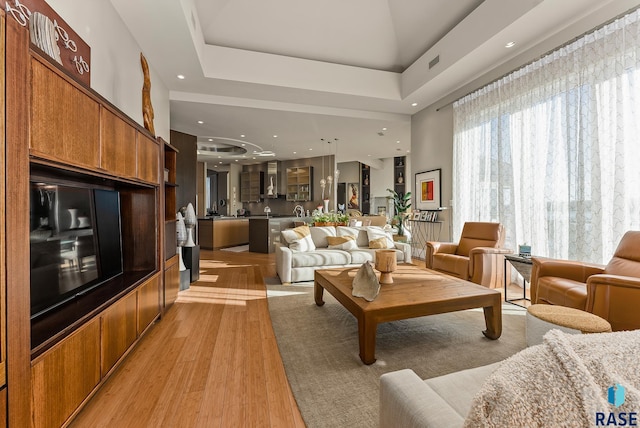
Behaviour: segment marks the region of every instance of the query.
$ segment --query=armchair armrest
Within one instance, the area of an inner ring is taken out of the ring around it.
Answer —
[[[503,281],[504,271],[503,262],[504,258],[504,254],[511,254],[512,250],[506,248],[484,247],[474,247],[469,254],[469,280],[475,283],[491,288],[496,288],[501,286]]]
[[[537,297],[538,279],[542,277],[549,276],[559,277],[574,280],[574,281],[586,283],[588,278],[592,275],[601,274],[604,272],[604,266],[599,264],[587,263],[577,261],[554,259],[539,257],[532,257],[531,288],[531,299],[532,303],[537,303]]]
[[[455,243],[441,242],[431,241],[426,242],[425,258],[425,262],[426,268],[432,269],[433,265],[433,255],[439,253],[454,254],[459,244]]]
[[[636,329],[640,329],[640,312],[638,312],[638,306],[640,303],[640,278],[625,276],[606,274],[599,274],[589,277],[586,285],[587,289],[587,297],[586,310],[609,321],[614,331]]]

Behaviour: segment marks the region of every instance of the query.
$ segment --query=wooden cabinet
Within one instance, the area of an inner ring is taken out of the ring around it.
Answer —
[[[100,168],[122,177],[129,178],[135,178],[137,166],[136,157],[136,130],[130,125],[115,114],[106,108],[102,107],[100,111]]]
[[[241,172],[240,195],[240,202],[259,202],[262,198],[262,194],[261,194],[264,183],[264,174],[261,172]]]
[[[138,334],[140,334],[157,318],[160,312],[160,300],[159,275],[157,274],[141,285],[138,289]]]
[[[176,301],[180,286],[180,272],[179,255],[175,255],[175,256],[166,261],[166,265],[164,273],[165,295],[165,306],[168,306],[172,304]]]
[[[137,178],[150,183],[159,183],[159,159],[160,151],[158,143],[154,140],[139,132],[138,131],[137,142]]]
[[[302,167],[286,168],[286,201],[308,201],[312,200],[312,172],[313,168],[310,166]]]
[[[32,415],[34,427],[60,427],[99,383],[100,379],[100,318],[95,318],[80,328],[69,337],[55,346],[32,362],[32,387],[33,401]]]
[[[31,84],[30,147],[32,155],[70,164],[94,169],[99,167],[100,142],[99,127],[100,119],[99,104],[75,86],[35,58],[31,58]]]
[[[103,378],[115,364],[124,354],[129,347],[134,343],[137,337],[137,293],[134,291],[121,299],[112,305],[102,313],[101,320],[102,324],[101,349],[102,360],[101,367],[101,374]]]
[[[361,181],[360,204],[360,211],[364,214],[370,214],[370,182],[371,178],[370,175],[371,171],[369,166],[365,164],[361,164]]]
[[[406,159],[404,155],[400,157],[394,157],[394,189],[398,195],[404,196],[406,189]]]

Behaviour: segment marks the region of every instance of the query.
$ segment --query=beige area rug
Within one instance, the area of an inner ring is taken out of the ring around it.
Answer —
[[[499,361],[525,348],[525,309],[509,304],[503,304],[503,332],[500,339],[493,341],[485,338],[481,332],[485,327],[482,309],[431,316],[380,324],[378,328],[376,347],[376,363],[367,367],[358,357],[357,320],[328,293],[324,293],[325,306],[315,306],[313,295],[313,283],[283,286],[271,278],[265,278],[267,284],[269,309],[279,348],[293,392],[304,419],[308,427],[378,427],[379,376],[384,373],[410,367],[423,379]]]

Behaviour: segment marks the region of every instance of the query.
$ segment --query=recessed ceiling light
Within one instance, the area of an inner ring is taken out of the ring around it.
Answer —
[[[418,105],[415,101],[414,103],[411,104],[411,106],[415,106],[414,107]]]
[[[312,151],[314,149],[310,148],[309,147],[309,151]]]
[[[273,138],[277,138],[279,136],[277,135],[273,135]]]
[[[517,44],[513,41],[511,41],[506,44],[505,43],[505,48],[510,48],[516,45]]]
[[[222,161],[219,161],[219,164],[222,164]]]
[[[235,159],[235,162],[238,162],[238,159]]]
[[[385,127],[383,127],[382,130],[385,131],[388,129]]]
[[[243,143],[240,145],[244,147],[244,146],[247,144]]]
[[[185,76],[181,74],[180,74],[176,76],[178,77],[177,78],[181,80],[185,79]]]
[[[397,140],[396,143],[399,144],[400,142],[400,140]]]
[[[295,152],[294,150],[293,154],[297,154],[296,150]]]
[[[218,158],[221,158],[223,156],[218,156]]]
[[[243,134],[240,135],[241,138],[245,138],[245,135]]]
[[[207,140],[211,142],[214,140],[211,138],[210,138]]]
[[[198,124],[202,124],[205,123],[201,120],[197,121]]]
[[[257,158],[255,157],[251,158],[254,160]]]

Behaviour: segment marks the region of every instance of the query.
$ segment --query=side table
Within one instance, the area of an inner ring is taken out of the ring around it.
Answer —
[[[504,301],[510,303],[523,307],[527,307],[523,304],[514,303],[517,301],[530,301],[530,298],[527,298],[526,293],[527,283],[530,282],[532,264],[531,257],[526,257],[514,254],[504,256]],[[523,277],[523,296],[517,298],[509,299],[507,293],[508,289],[507,278],[508,278],[507,271],[508,267],[507,263],[514,267],[519,274]]]

